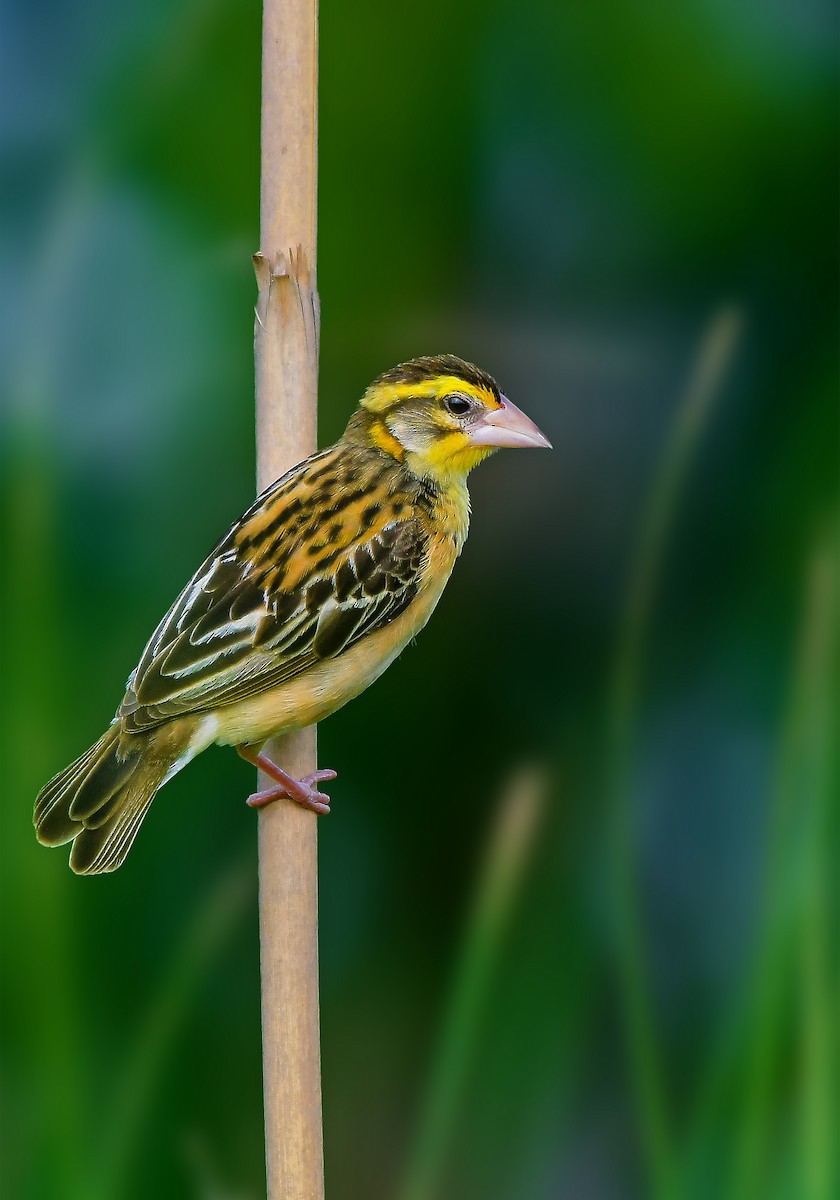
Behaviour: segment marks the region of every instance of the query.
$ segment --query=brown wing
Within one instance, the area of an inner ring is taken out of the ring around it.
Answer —
[[[312,459],[279,482],[235,525],[204,562],[156,630],[130,680],[119,714],[128,733],[143,730],[176,716],[211,710],[243,699],[294,678],[322,659],[333,657],[404,611],[416,594],[428,554],[428,535],[417,517],[387,521],[388,512],[365,502],[374,489],[367,480],[347,503],[347,485],[339,488],[340,503],[325,512],[323,491],[318,488],[318,463],[324,455]],[[337,525],[335,508],[345,515]]]

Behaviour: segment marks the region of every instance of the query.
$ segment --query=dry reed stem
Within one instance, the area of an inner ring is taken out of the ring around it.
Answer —
[[[314,0],[265,0],[263,18],[262,134],[260,252],[253,257],[259,288],[255,330],[257,469],[260,490],[316,448],[318,347],[318,304],[315,277],[316,245],[317,76],[317,5]],[[267,1193],[269,1200],[321,1200],[324,1196],[319,1037],[317,911],[317,817],[292,803],[279,802],[259,811],[260,938]],[[269,744],[267,753],[298,777],[316,769],[316,731],[311,728]]]

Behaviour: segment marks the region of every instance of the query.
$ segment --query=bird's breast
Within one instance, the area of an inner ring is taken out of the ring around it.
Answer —
[[[359,694],[377,679],[428,621],[450,576],[459,548],[455,538],[447,535],[433,538],[423,580],[413,601],[399,616],[382,628],[368,635],[336,657],[325,659],[295,678],[255,696],[218,710],[216,714],[219,724],[216,741],[221,744],[255,744],[291,730],[308,726],[322,720]]]

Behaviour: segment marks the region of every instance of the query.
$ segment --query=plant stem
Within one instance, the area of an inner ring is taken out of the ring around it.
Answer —
[[[263,0],[260,250],[254,260],[259,288],[255,341],[258,486],[262,489],[316,448],[318,349],[318,305],[315,278],[316,250],[317,91],[317,0]],[[267,1192],[269,1200],[322,1200],[323,1172],[318,993],[317,862],[317,817],[292,803],[276,803],[259,813],[259,900]],[[316,769],[315,730],[310,728],[268,745],[268,754],[293,774],[304,775]]]
[[[402,1189],[398,1193],[402,1200],[431,1200],[439,1184],[475,1042],[479,1019],[508,921],[538,825],[547,786],[542,774],[533,769],[517,774],[504,795],[479,876],[470,917],[444,1017],[443,1027],[432,1062],[426,1093]]]
[[[642,520],[638,547],[632,566],[622,619],[609,708],[608,755],[608,793],[613,815],[613,836],[618,942],[626,1034],[638,1114],[650,1180],[650,1195],[667,1200],[677,1194],[664,1076],[656,1036],[634,846],[630,792],[643,663],[656,592],[669,539],[688,472],[718,396],[740,334],[742,319],[737,309],[723,308],[715,314],[700,347],[684,398],[679,405]]]

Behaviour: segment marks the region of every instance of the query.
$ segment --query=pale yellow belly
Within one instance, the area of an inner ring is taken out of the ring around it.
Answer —
[[[426,623],[439,599],[454,564],[453,553],[451,559],[430,572],[435,581],[421,590],[406,612],[384,628],[366,637],[336,658],[325,660],[296,678],[264,693],[219,710],[213,716],[215,726],[207,739],[224,745],[261,744],[270,737],[313,724],[325,718],[356,696],[377,679]]]

